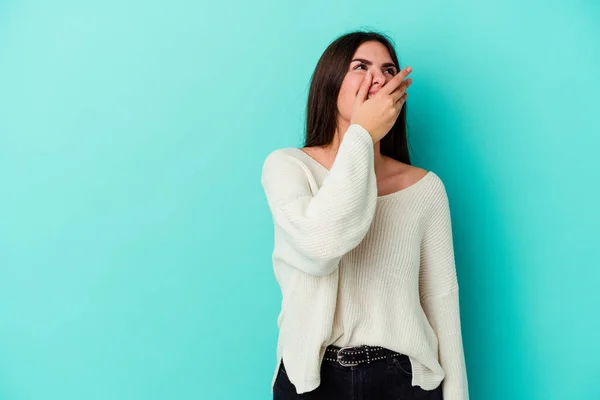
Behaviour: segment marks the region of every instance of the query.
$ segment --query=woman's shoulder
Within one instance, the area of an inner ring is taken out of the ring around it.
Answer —
[[[299,148],[291,147],[286,147],[282,148],[278,148],[270,151],[265,157],[263,161],[263,167],[270,165],[276,167],[282,164],[297,164],[303,162],[298,152],[302,151]]]
[[[382,175],[382,180],[388,181],[393,186],[397,186],[398,188],[409,187],[425,178],[429,175],[435,175],[435,173],[424,168],[404,163],[388,156],[384,156],[386,163],[386,167]]]
[[[284,148],[280,148],[270,151],[264,159],[262,165],[262,175],[263,179],[267,179],[272,176],[279,177],[289,177],[291,182],[293,177],[305,177],[304,181],[311,181],[315,178],[312,178],[313,173],[309,165],[303,157],[300,149],[293,147],[286,147]]]
[[[387,193],[404,192],[405,195],[416,196],[425,206],[430,200],[444,198],[446,195],[445,187],[443,181],[435,171],[404,163],[394,159],[389,158],[387,170],[380,180],[380,190],[383,194]]]
[[[394,174],[405,180],[408,183],[415,183],[428,176],[432,177],[432,180],[442,184],[441,178],[433,170],[429,170],[415,165],[407,164],[397,160],[390,157],[387,157],[389,160],[391,166],[390,171]]]

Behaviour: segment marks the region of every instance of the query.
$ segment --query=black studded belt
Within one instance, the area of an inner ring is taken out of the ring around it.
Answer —
[[[328,345],[324,355],[324,360],[337,362],[343,366],[353,366],[363,364],[369,364],[387,359],[389,360],[395,357],[408,357],[405,355],[380,346],[371,346],[365,345],[340,347],[332,345]]]

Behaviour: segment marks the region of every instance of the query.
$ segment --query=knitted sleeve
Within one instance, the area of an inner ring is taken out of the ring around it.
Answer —
[[[306,167],[297,159],[277,150],[269,154],[263,164],[261,181],[273,219],[288,244],[302,260],[297,266],[307,273],[315,275],[327,275],[335,270],[341,257],[360,243],[368,231],[375,213],[377,198],[377,186],[374,168],[374,148],[371,136],[361,125],[351,124],[343,137],[334,162],[317,192],[313,194],[309,184]]]
[[[450,209],[447,194],[442,181],[438,180],[432,193],[432,202],[426,220],[426,225],[421,244],[421,256],[419,278],[419,289],[422,307],[428,319],[438,338],[438,354],[440,363],[445,373],[445,377],[442,383],[444,400],[469,400],[467,373],[462,341],[459,300],[459,289],[455,265]]]

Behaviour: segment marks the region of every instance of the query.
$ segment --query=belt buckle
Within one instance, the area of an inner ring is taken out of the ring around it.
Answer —
[[[350,349],[355,348],[352,346],[347,346],[340,348],[337,352],[337,360],[340,365],[345,366],[352,366],[359,365],[359,363],[347,363],[343,362],[341,354],[342,351],[346,349]]]

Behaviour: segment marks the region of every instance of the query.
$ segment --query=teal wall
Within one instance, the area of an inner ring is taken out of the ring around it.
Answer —
[[[600,399],[600,289],[600,189],[598,99],[600,91],[600,3],[593,1],[394,2],[318,1],[286,2],[102,1],[1,1],[0,9],[0,400],[268,399],[274,366],[280,293],[271,268],[272,224],[260,184],[260,169],[265,155],[275,148],[300,145],[309,78],[319,56],[332,39],[355,28],[374,28],[394,38],[402,66],[413,65],[408,112],[413,164],[436,171],[445,182],[451,203],[467,365],[472,400],[542,400]]]

